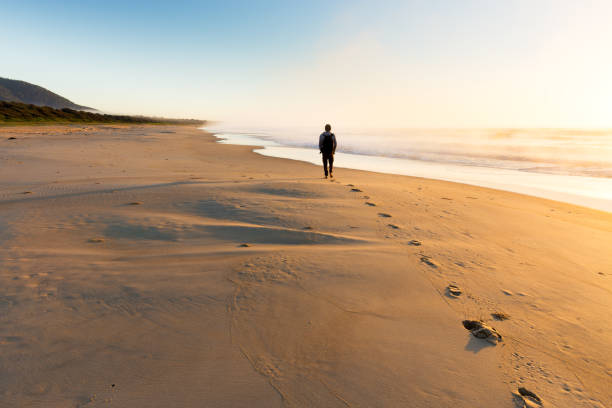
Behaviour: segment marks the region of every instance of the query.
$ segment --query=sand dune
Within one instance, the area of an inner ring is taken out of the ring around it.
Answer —
[[[321,180],[321,169],[309,164],[254,155],[250,147],[221,145],[200,130],[181,127],[75,126],[0,128],[0,406],[65,407],[202,407],[514,407],[518,406],[601,407],[612,406],[612,250],[612,214],[514,194],[451,183],[338,169],[335,181]],[[463,320],[481,321],[502,339],[485,338],[464,328]]]

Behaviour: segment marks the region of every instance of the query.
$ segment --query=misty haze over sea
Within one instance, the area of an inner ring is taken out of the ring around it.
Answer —
[[[399,130],[333,128],[338,138],[336,166],[365,170],[446,180],[494,188],[579,204],[612,212],[612,130],[554,129],[411,129]],[[317,143],[321,129],[314,127],[293,127],[237,126],[220,124],[206,128],[228,143],[263,146],[257,152],[266,155],[306,161],[320,165]]]

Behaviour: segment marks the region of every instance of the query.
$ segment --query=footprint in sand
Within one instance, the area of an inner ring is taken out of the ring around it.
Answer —
[[[427,265],[434,268],[436,268],[439,266],[428,256],[421,256],[420,260]]]
[[[533,407],[542,406],[542,400],[538,395],[524,387],[518,387],[518,394],[513,394],[517,397],[517,402],[523,403],[523,407],[528,407],[526,408]]]
[[[6,140],[15,140],[18,138],[14,137],[10,137]]]
[[[415,246],[420,246],[423,244],[418,240],[412,239],[414,240],[409,241],[408,244],[408,245]]]
[[[250,247],[250,245],[246,243],[242,243],[244,244],[240,244],[239,247]]]
[[[345,186],[354,187],[354,185],[352,184],[348,184]]]
[[[400,227],[396,225],[392,224],[388,224],[389,227],[393,229],[400,229]]]
[[[372,207],[376,206],[376,204],[369,202],[364,203],[369,206],[373,206]]]
[[[480,321],[472,320],[464,320],[462,323],[465,328],[470,331],[473,336],[480,339],[484,339],[494,345],[501,341],[502,341],[502,337],[494,328],[487,326],[484,322]]]
[[[495,312],[490,315],[496,320],[501,321],[510,319],[510,316],[507,314],[503,312]]]
[[[384,218],[391,218],[392,216],[390,214],[384,213],[378,213],[378,216]]]
[[[351,192],[361,192],[363,191],[357,188],[353,188],[352,187]]]
[[[450,297],[454,297],[454,298],[458,297],[462,294],[462,290],[456,285],[452,284],[449,284],[447,288],[447,293]]]

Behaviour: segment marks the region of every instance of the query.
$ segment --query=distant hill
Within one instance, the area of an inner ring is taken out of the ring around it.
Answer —
[[[203,125],[206,121],[191,119],[173,119],[136,116],[112,115],[75,110],[70,108],[56,109],[46,106],[38,106],[31,104],[26,104],[15,102],[4,102],[0,101],[0,125],[5,124],[34,124],[57,123],[120,123],[143,124],[195,125]]]
[[[17,102],[41,106],[46,106],[58,109],[67,108],[77,110],[95,110],[88,107],[78,105],[69,100],[46,89],[37,85],[22,81],[3,78],[0,77],[0,101],[11,102]]]

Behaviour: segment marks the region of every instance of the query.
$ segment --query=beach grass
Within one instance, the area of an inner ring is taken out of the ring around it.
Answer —
[[[15,102],[0,102],[0,125],[26,125],[49,124],[71,124],[78,123],[101,124],[117,123],[136,124],[184,125],[203,125],[205,121],[194,119],[178,119],[122,115],[114,115],[85,111],[76,110],[68,108],[61,109],[57,109],[46,106],[40,106]]]

